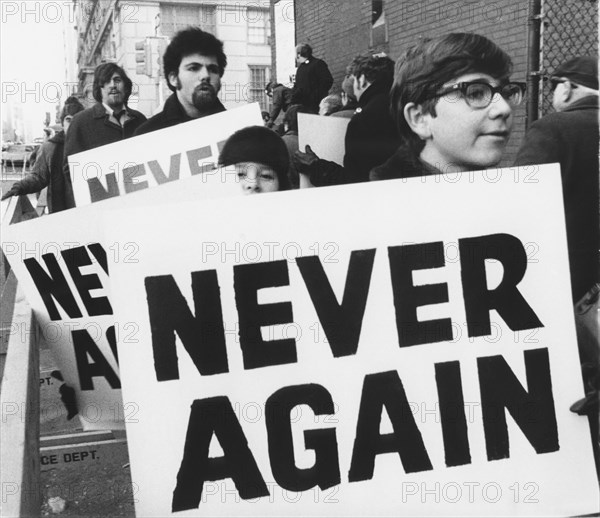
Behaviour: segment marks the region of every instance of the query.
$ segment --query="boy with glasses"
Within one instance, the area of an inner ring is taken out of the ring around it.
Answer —
[[[371,180],[408,177],[483,169],[494,166],[500,162],[511,132],[514,107],[522,102],[526,85],[509,81],[512,65],[510,57],[489,39],[476,34],[454,33],[430,39],[424,39],[406,51],[396,63],[395,79],[390,93],[392,110],[401,139],[400,148],[386,163],[373,169],[370,175]]]

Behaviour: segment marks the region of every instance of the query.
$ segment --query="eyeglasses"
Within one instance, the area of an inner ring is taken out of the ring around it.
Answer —
[[[488,83],[480,81],[472,81],[470,82],[462,82],[449,86],[434,94],[431,98],[443,96],[454,92],[459,93],[471,108],[478,109],[482,109],[488,107],[491,103],[496,93],[500,94],[507,102],[510,106],[517,106],[522,102],[526,87],[526,83],[514,82],[510,82],[500,86],[493,86]]]

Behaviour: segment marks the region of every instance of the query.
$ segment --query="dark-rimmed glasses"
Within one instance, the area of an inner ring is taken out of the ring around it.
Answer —
[[[478,109],[482,109],[488,107],[491,103],[496,93],[500,94],[510,106],[518,106],[523,100],[526,87],[526,83],[514,82],[510,82],[499,86],[495,86],[483,81],[471,81],[469,82],[461,82],[444,88],[433,95],[429,98],[439,97],[453,93],[459,94],[471,108]]]

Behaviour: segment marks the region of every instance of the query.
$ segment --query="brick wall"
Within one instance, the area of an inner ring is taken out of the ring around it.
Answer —
[[[385,12],[388,29],[388,43],[384,49],[394,60],[408,47],[422,37],[435,36],[451,32],[476,32],[484,35],[502,47],[512,57],[514,64],[513,80],[526,81],[527,61],[527,27],[528,5],[522,0],[496,0],[492,3],[481,0],[446,1],[436,0],[386,0]],[[325,59],[335,79],[334,86],[338,86],[343,78],[345,68],[357,53],[382,50],[370,48],[371,14],[371,0],[296,0],[296,42],[306,41],[310,43],[316,56]],[[513,161],[525,131],[525,101],[515,112],[513,131],[502,165],[510,165]]]

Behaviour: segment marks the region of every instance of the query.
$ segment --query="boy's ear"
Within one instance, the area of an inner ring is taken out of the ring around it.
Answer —
[[[423,140],[426,140],[431,137],[431,132],[429,126],[430,115],[423,112],[422,105],[410,102],[405,105],[403,112],[405,119],[413,132]]]

